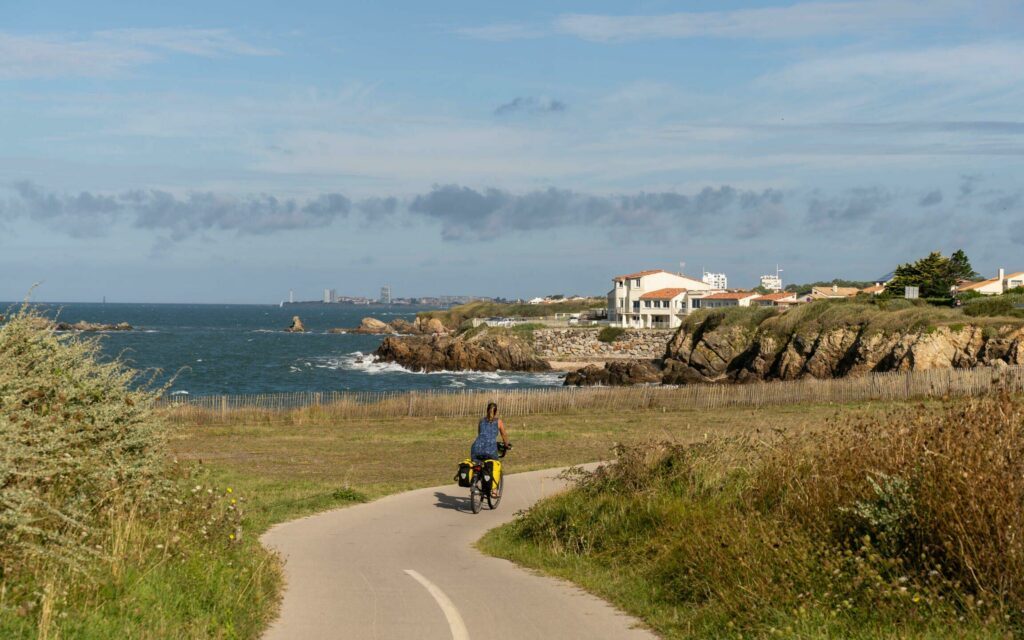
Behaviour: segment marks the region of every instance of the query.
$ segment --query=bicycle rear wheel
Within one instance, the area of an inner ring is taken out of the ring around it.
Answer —
[[[493,497],[494,490],[493,487],[491,492],[487,494],[486,498],[490,509],[496,509],[500,503],[503,492],[504,476],[502,476],[497,485],[498,496],[497,498]]]
[[[470,489],[471,508],[473,513],[476,514],[480,512],[482,508],[483,499],[481,483],[479,476],[473,480]]]

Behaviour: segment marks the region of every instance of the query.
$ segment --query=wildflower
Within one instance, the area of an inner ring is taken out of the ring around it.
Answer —
[[[233,491],[231,487],[227,487],[226,490],[226,491],[228,494],[233,493]]]
[[[236,500],[235,499],[231,499],[230,503],[233,505],[236,504]]]
[[[912,598],[912,600],[915,604],[916,603],[920,602],[921,598],[919,594],[915,594]]]
[[[228,535],[230,540],[235,540],[235,536],[233,533]]]

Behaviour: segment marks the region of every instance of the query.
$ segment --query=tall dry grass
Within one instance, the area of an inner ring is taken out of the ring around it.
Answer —
[[[1024,399],[1002,392],[978,398],[956,399],[939,406],[913,405],[853,420],[838,416],[829,428],[796,435],[768,432],[737,440],[711,440],[695,445],[662,444],[618,449],[616,463],[592,474],[582,474],[573,492],[541,503],[483,543],[489,551],[577,581],[643,618],[667,637],[782,636],[791,637],[1018,637],[1024,631]]]

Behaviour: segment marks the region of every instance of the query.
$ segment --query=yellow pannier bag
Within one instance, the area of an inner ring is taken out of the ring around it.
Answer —
[[[457,473],[454,479],[460,487],[470,487],[473,479],[473,464],[471,459],[466,459],[459,464]]]
[[[500,460],[490,459],[484,463],[482,470],[483,476],[483,490],[489,491],[496,487],[500,487],[501,473],[501,464]]]

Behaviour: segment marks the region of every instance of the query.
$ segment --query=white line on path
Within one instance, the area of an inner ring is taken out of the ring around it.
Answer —
[[[470,640],[470,636],[463,620],[456,607],[448,597],[441,589],[414,570],[408,569],[403,571],[413,578],[426,588],[436,601],[442,610],[449,624],[453,640]]]

